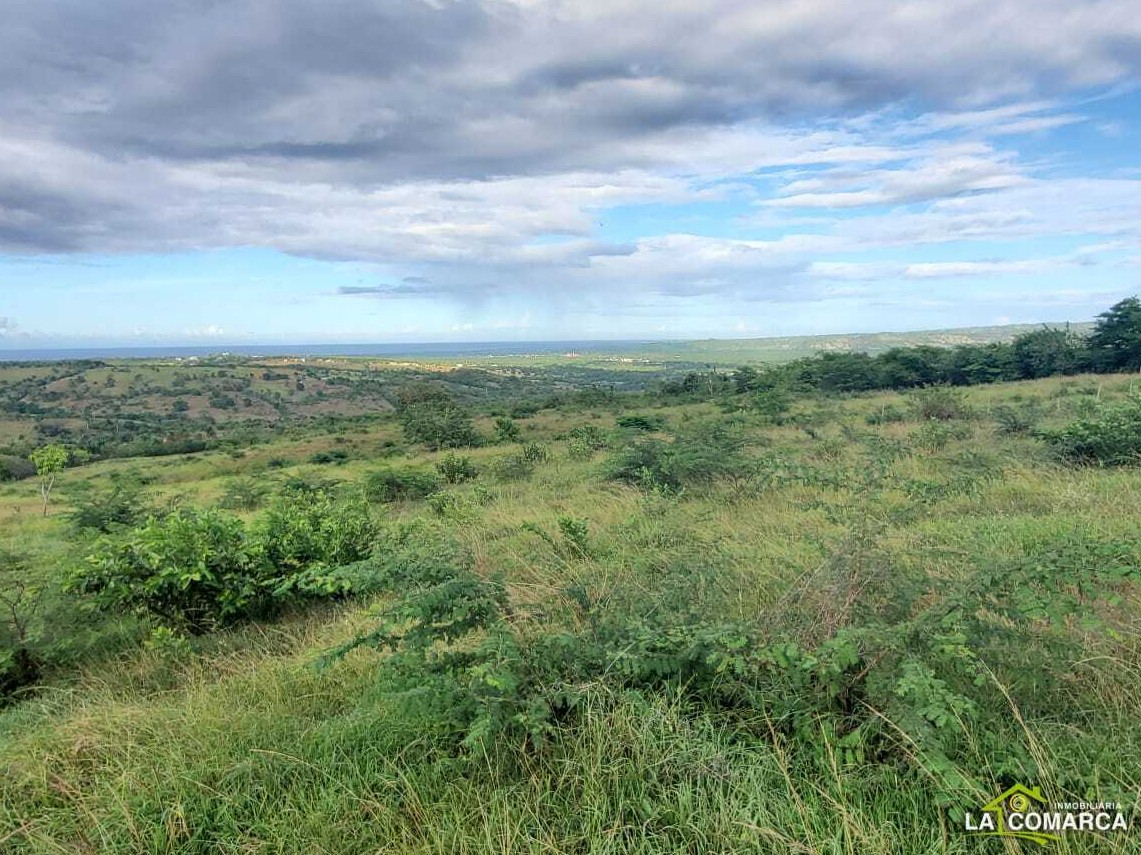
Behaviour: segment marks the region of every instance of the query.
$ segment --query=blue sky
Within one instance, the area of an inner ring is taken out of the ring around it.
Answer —
[[[909,329],[1087,319],[1141,288],[1141,19],[1133,2],[1061,0],[923,3],[823,0],[772,3],[512,0],[406,2],[238,0],[234,3],[46,0],[18,8],[0,43],[0,349],[87,344],[356,342],[726,337]]]

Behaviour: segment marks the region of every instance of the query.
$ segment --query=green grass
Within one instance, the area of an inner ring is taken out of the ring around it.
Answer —
[[[539,752],[504,740],[488,757],[465,756],[427,720],[411,717],[385,684],[383,654],[362,648],[323,670],[314,664],[322,654],[373,626],[381,601],[335,604],[194,640],[189,648],[145,649],[135,641],[81,656],[53,672],[38,693],[0,715],[0,852],[508,853],[928,853],[1020,850],[963,834],[951,808],[972,809],[1001,791],[1009,772],[995,766],[984,734],[967,733],[959,770],[974,782],[948,806],[940,774],[916,747],[878,761],[852,762],[824,722],[814,734],[791,736],[764,706],[738,714],[700,704],[680,689],[635,691],[600,677],[584,687],[580,713]],[[773,426],[702,403],[660,409],[670,432],[736,420],[749,443],[744,454],[775,477],[687,488],[680,496],[660,495],[603,480],[607,452],[575,460],[560,437],[580,423],[614,430],[614,415],[548,411],[521,423],[525,440],[546,443],[552,458],[522,480],[497,479],[495,463],[513,450],[496,445],[463,452],[482,470],[476,481],[445,488],[459,498],[440,514],[421,501],[375,509],[390,524],[426,519],[470,550],[477,574],[503,574],[521,627],[543,633],[569,608],[568,589],[584,585],[602,602],[680,599],[711,620],[780,623],[860,548],[861,525],[876,533],[867,553],[889,575],[867,594],[886,597],[918,572],[953,582],[1020,557],[1069,533],[1095,543],[1133,536],[1141,510],[1141,471],[1061,466],[1032,436],[1002,434],[992,414],[997,406],[1043,401],[1042,426],[1065,425],[1090,399],[1115,400],[1130,391],[1129,377],[1078,377],[973,388],[965,394],[975,416],[939,448],[925,446],[916,420],[870,426],[866,418],[888,405],[906,409],[906,397],[890,393],[827,401],[798,400],[789,423]],[[989,664],[980,691],[1035,759],[1038,783],[1056,793],[1141,801],[1141,625],[1136,621],[1141,598],[1135,584],[1122,588],[1122,602],[1097,607],[1112,633],[1068,627],[1076,655],[1053,664],[1050,684],[1028,685],[1017,677],[1036,652],[1013,651]],[[80,481],[103,483],[115,472],[134,471],[156,496],[213,505],[231,477],[281,478],[299,474],[336,478],[351,486],[380,465],[428,469],[445,456],[405,448],[393,423],[378,422],[344,438],[319,431],[246,449],[242,457],[216,451],[184,457],[108,461],[66,472],[47,520],[38,516],[38,492],[30,481],[0,488],[1,544],[30,553],[40,574],[58,574],[83,552],[66,525],[68,497]],[[1060,852],[1141,852],[1136,834],[1108,839],[1072,834],[1053,848]],[[589,554],[554,549],[562,517],[585,521]],[[883,444],[898,443],[887,483],[870,490],[862,486]],[[344,465],[307,465],[311,453],[339,448],[351,452]],[[288,461],[282,470],[265,468],[273,457]]]

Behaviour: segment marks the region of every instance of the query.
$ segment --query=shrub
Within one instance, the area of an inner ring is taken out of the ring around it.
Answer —
[[[950,441],[969,439],[973,432],[967,425],[952,425],[936,421],[932,421],[924,424],[911,433],[912,440],[921,448],[927,451],[939,451],[946,447]]]
[[[107,534],[136,525],[154,511],[138,480],[119,478],[109,488],[87,491],[72,500],[73,509],[68,519],[76,531],[82,533],[91,532]]]
[[[1124,465],[1135,464],[1141,461],[1141,396],[1136,396],[1121,404],[1103,405],[1091,416],[1074,422],[1062,429],[1054,431],[1040,431],[1037,435],[1049,445],[1059,456],[1068,461],[1081,464]]]
[[[608,444],[606,436],[602,429],[596,425],[579,425],[569,431],[567,435],[568,441],[580,443],[584,447],[592,451],[605,448]]]
[[[548,448],[543,444],[536,442],[530,442],[523,445],[520,451],[520,455],[525,461],[534,465],[548,462],[550,458],[550,453]]]
[[[196,635],[267,608],[274,574],[259,545],[248,538],[240,520],[215,511],[179,510],[163,518],[152,518],[120,539],[102,537],[83,565],[70,575],[68,589],[93,596],[95,604],[101,609],[124,609],[154,617],[164,624]]]
[[[347,451],[339,449],[317,452],[308,457],[311,464],[323,465],[332,464],[343,464],[349,459],[349,455]]]
[[[725,431],[714,428],[707,431],[680,436],[672,443],[656,439],[644,439],[631,444],[610,459],[607,469],[607,478],[652,489],[660,488],[676,492],[687,486],[706,485],[723,478],[729,479],[741,476],[747,468],[741,453],[742,441]]]
[[[909,397],[909,402],[918,419],[926,421],[931,420],[945,421],[964,418],[970,416],[970,411],[962,393],[958,390],[944,386],[933,386],[912,392]]]
[[[479,437],[470,416],[444,388],[430,384],[417,384],[403,388],[399,393],[396,412],[408,441],[422,443],[432,450],[478,445]]]
[[[379,533],[366,503],[359,500],[337,500],[325,493],[314,493],[303,496],[278,498],[256,525],[254,532],[265,560],[271,564],[279,577],[286,577],[299,570],[347,565],[367,558]]]
[[[249,511],[255,510],[263,505],[269,491],[265,484],[253,478],[237,478],[229,481],[226,485],[219,503],[220,506],[227,509]]]
[[[493,472],[500,481],[519,481],[529,479],[535,470],[535,463],[520,453],[503,456],[493,464]]]
[[[1022,435],[1030,433],[1041,419],[1042,411],[1040,401],[1032,400],[1019,407],[1007,406],[996,407],[992,413],[1000,433],[1011,435]]]
[[[36,617],[41,605],[41,590],[32,577],[27,560],[23,556],[0,550],[0,706],[14,693],[38,681],[42,663],[36,647],[39,637]]]
[[[28,459],[12,455],[0,455],[0,482],[13,481],[29,478],[36,474],[36,466]]]
[[[865,420],[868,425],[877,425],[897,423],[904,421],[906,418],[906,414],[904,410],[893,405],[885,404],[878,410],[868,415]]]
[[[444,459],[436,463],[436,469],[448,484],[456,484],[476,478],[478,474],[478,469],[467,456],[458,456],[454,453],[449,453]]]
[[[429,472],[407,469],[378,469],[366,474],[363,483],[364,496],[371,502],[392,502],[422,499],[439,489],[440,483],[438,478]]]
[[[616,419],[616,423],[619,427],[634,430],[651,432],[663,430],[665,426],[665,420],[661,416],[641,414],[629,414],[620,416]]]
[[[753,393],[750,404],[753,410],[760,416],[763,421],[773,424],[780,424],[791,407],[791,397],[785,389],[778,387],[761,389]]]
[[[515,442],[519,440],[521,435],[521,431],[517,423],[511,417],[498,417],[495,421],[496,437],[498,441],[505,443]]]

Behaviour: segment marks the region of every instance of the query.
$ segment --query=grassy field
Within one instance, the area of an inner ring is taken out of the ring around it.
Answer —
[[[1010,411],[1030,413],[1039,427],[1056,427],[1130,394],[1131,376],[1057,378],[966,389],[949,419],[921,420],[913,393],[800,399],[781,420],[707,402],[664,406],[638,399],[643,426],[620,426],[628,405],[547,409],[519,422],[520,441],[462,450],[479,475],[419,499],[372,506],[385,532],[416,531],[463,554],[477,580],[501,579],[510,607],[501,626],[463,636],[451,646],[475,652],[489,638],[510,641],[510,652],[444,679],[429,668],[446,644],[418,654],[361,646],[329,662],[324,655],[377,626],[384,610],[409,592],[398,586],[187,639],[158,637],[138,618],[100,618],[30,695],[0,713],[0,852],[240,853],[929,853],[1021,850],[1032,844],[974,837],[963,831],[963,817],[1017,781],[1059,798],[1121,801],[1131,817],[1141,796],[1141,591],[1128,571],[1100,584],[1105,566],[1141,567],[1141,471],[1065,465],[1027,431],[1008,429]],[[143,484],[154,505],[216,506],[236,481],[252,479],[272,495],[290,478],[336,480],[339,493],[353,495],[377,468],[431,472],[447,455],[406,443],[397,422],[383,417],[341,428],[315,428],[242,449],[99,462],[64,472],[46,518],[33,480],[0,486],[1,547],[28,556],[34,576],[53,586],[93,547],[68,523],[72,503],[126,475]],[[672,487],[663,477],[614,478],[628,450],[659,439],[677,451],[724,430],[732,435],[732,465],[704,478],[699,465]],[[1141,852],[1141,838],[1131,833],[1067,835],[1050,845],[1057,852]],[[508,710],[483,739],[447,705],[475,685],[481,709]],[[606,650],[603,667],[556,666],[551,650]],[[425,690],[412,690],[392,661],[423,670]],[[534,699],[547,703],[541,740],[528,723]],[[585,426],[601,448],[574,445]],[[344,451],[340,463],[309,462],[329,451]],[[854,662],[829,669],[855,644]],[[115,393],[97,373],[85,381]]]

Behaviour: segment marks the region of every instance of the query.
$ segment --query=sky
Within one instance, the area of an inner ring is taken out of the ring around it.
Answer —
[[[7,0],[0,38],[0,348],[111,345],[730,338],[1086,320],[1141,288],[1141,21],[1136,0],[687,0]]]

